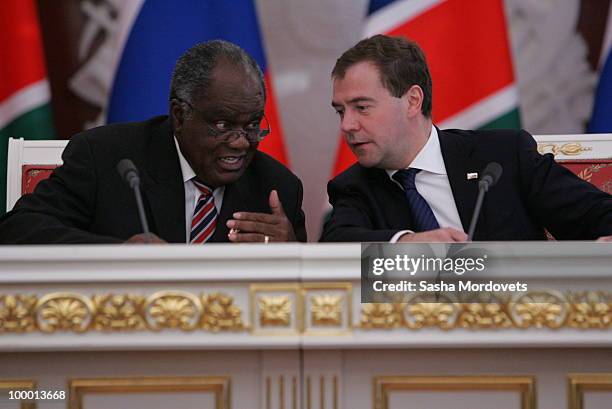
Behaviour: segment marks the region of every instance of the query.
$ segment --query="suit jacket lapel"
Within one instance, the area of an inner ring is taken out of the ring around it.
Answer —
[[[468,231],[478,192],[478,179],[467,180],[467,173],[482,171],[482,164],[477,163],[471,156],[473,149],[473,141],[462,135],[449,133],[438,129],[441,150],[451,188],[464,231]],[[478,225],[478,230],[485,229],[485,222],[481,219]]]
[[[185,243],[186,236],[185,225],[185,196],[181,170],[172,133],[168,120],[153,129],[148,154],[148,165],[143,175],[143,190],[151,209],[154,223],[156,230],[160,237],[169,242],[178,243]]]
[[[403,190],[391,180],[384,169],[370,168],[372,181],[369,184],[374,187],[375,195],[384,203],[385,213],[384,217],[386,218],[388,228],[394,228],[413,229],[413,223],[410,209]]]

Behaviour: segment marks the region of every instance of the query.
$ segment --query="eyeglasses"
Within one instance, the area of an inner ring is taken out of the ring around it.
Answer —
[[[202,118],[201,121],[205,124],[208,129],[208,133],[218,141],[224,143],[232,143],[244,135],[249,142],[250,143],[257,143],[263,140],[271,131],[268,119],[264,114],[261,120],[251,122],[245,128],[241,127],[237,129],[231,127],[229,122],[221,120],[213,122],[206,121]],[[181,99],[177,99],[179,102],[184,103],[203,117],[204,116],[202,112],[194,108],[192,104],[187,101]],[[264,123],[264,128],[260,127],[262,123]]]

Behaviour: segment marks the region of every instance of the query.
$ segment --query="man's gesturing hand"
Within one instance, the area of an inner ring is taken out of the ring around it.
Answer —
[[[233,215],[234,219],[227,220],[227,226],[232,229],[228,235],[229,240],[233,242],[282,242],[297,241],[291,224],[286,216],[276,190],[271,190],[269,198],[269,204],[272,214],[248,212],[238,212]]]

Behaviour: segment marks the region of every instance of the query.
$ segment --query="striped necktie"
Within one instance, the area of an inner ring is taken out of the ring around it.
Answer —
[[[406,196],[411,212],[415,232],[420,232],[438,229],[439,225],[431,208],[424,198],[416,189],[415,180],[416,174],[421,171],[421,169],[409,168],[410,169],[399,170],[392,177],[404,187]]]
[[[216,227],[217,219],[217,213],[214,202],[213,190],[209,187],[198,181],[195,178],[191,180],[197,188],[200,194],[195,207],[191,224],[190,243],[195,244],[200,244],[209,240],[213,235]]]

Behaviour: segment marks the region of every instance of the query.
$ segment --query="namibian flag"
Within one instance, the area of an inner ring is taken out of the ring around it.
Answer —
[[[2,11],[0,15],[0,214],[4,213],[6,201],[6,165],[8,141],[9,137],[29,139],[52,139],[55,135],[52,124],[52,117],[50,105],[50,92],[45,65],[41,36],[36,7],[34,0],[4,0],[2,4]]]
[[[125,26],[118,29],[125,31],[123,52],[119,55],[108,105],[107,122],[133,121],[168,112],[168,100],[170,79],[175,62],[186,50],[197,43],[215,39],[223,39],[237,44],[253,56],[264,72],[268,96],[265,111],[273,132],[260,145],[260,150],[268,153],[284,164],[288,164],[275,102],[274,94],[261,37],[254,0],[185,0],[178,2],[155,0],[139,0],[123,3],[131,17],[123,19]]]
[[[518,108],[518,95],[514,77],[505,18],[502,0],[371,0],[369,7],[365,33],[366,38],[379,33],[406,37],[417,42],[425,52],[433,82],[433,121],[442,128],[518,128],[520,124]],[[355,159],[342,137],[333,174],[334,176],[354,163]]]

